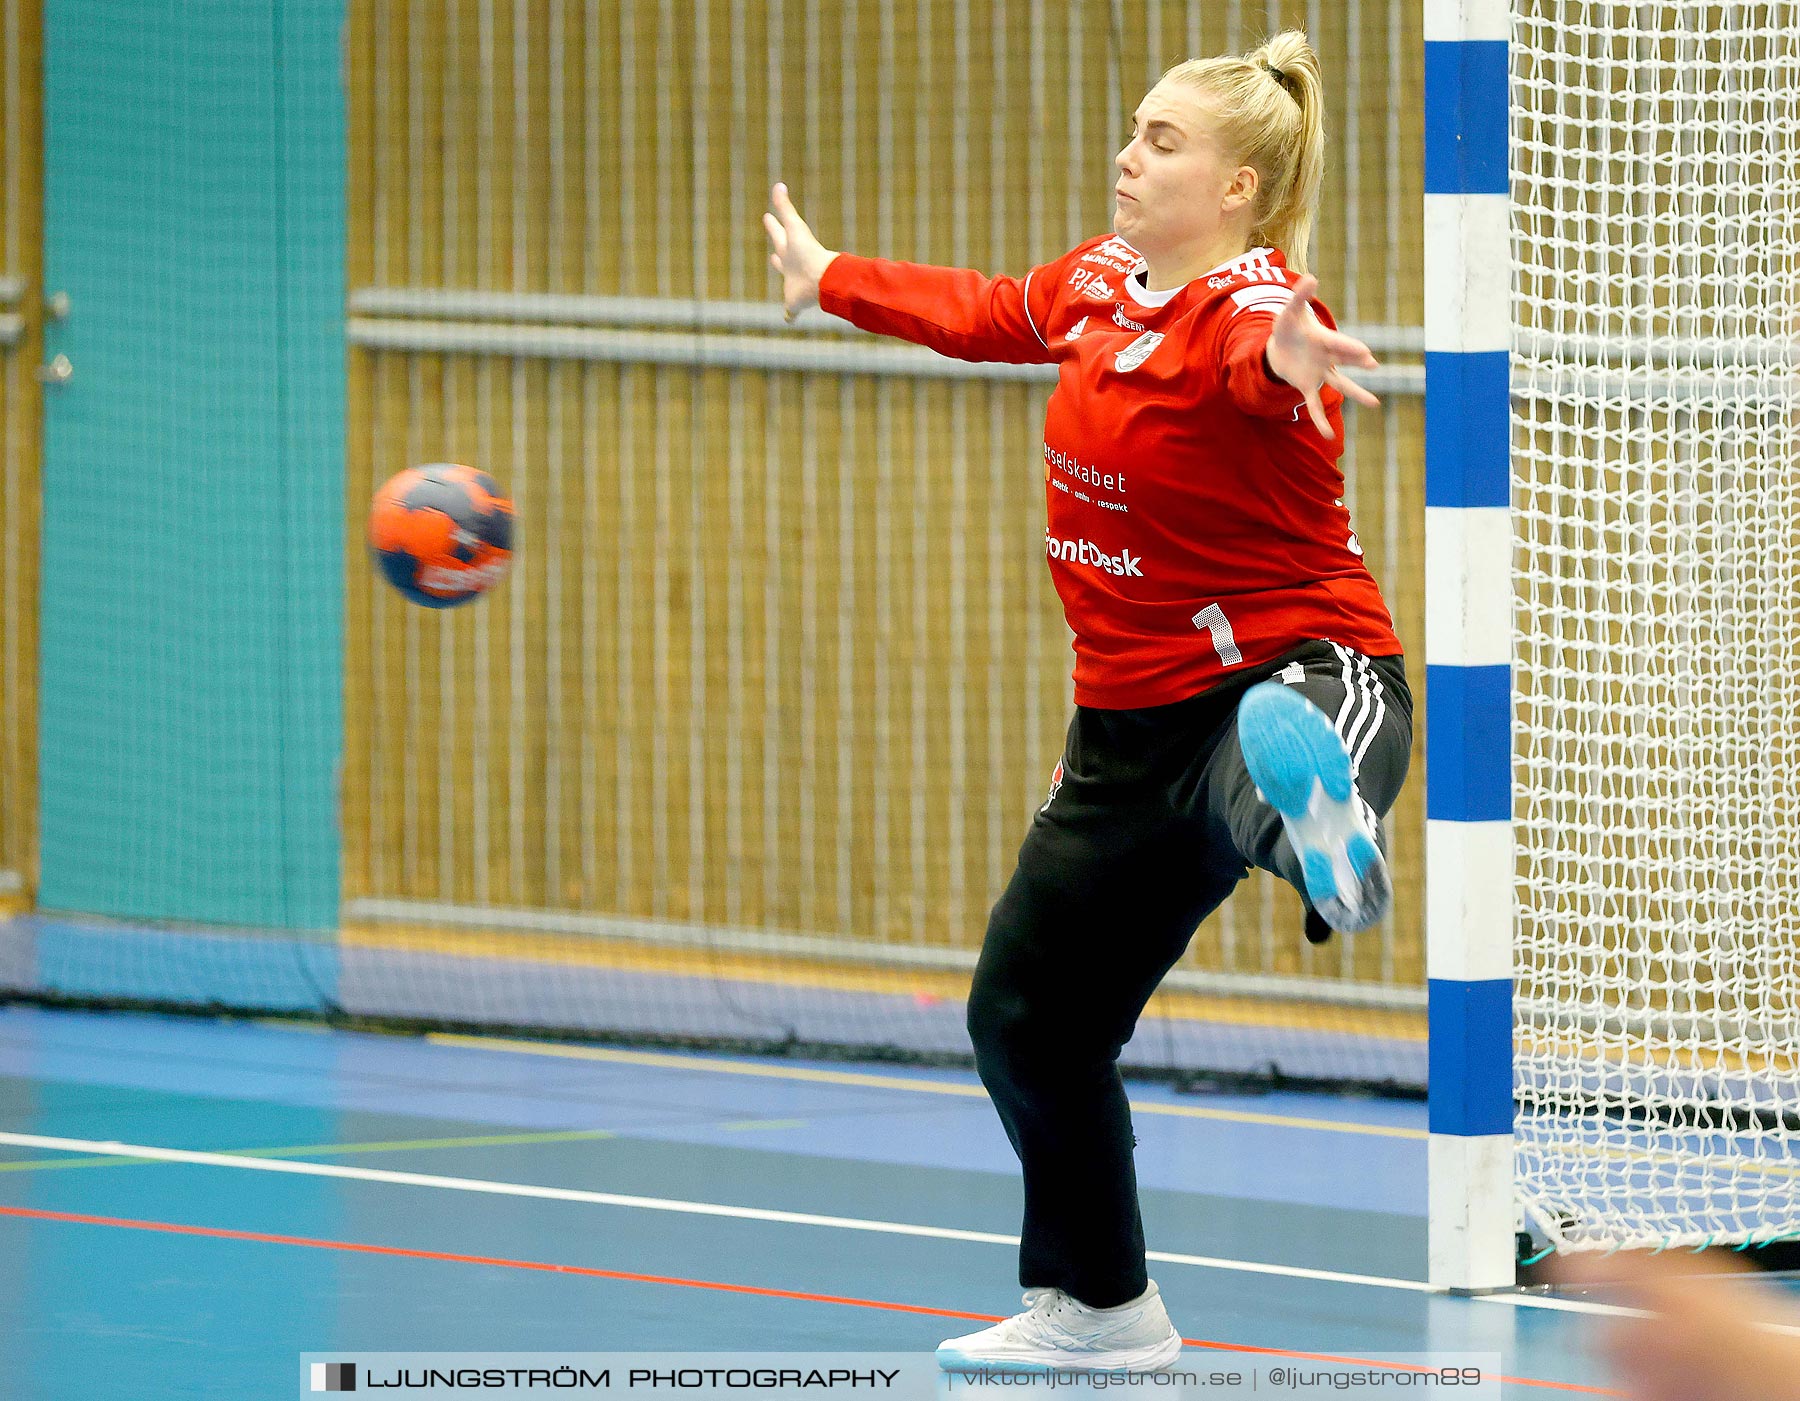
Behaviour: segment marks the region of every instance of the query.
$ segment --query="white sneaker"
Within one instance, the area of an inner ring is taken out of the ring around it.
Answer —
[[[1091,1309],[1057,1288],[1033,1288],[1023,1295],[1026,1311],[989,1328],[941,1343],[936,1354],[941,1369],[954,1372],[977,1371],[1032,1372],[1062,1369],[1114,1371],[1154,1371],[1171,1365],[1181,1353],[1182,1341],[1169,1318],[1154,1280],[1143,1295],[1126,1304],[1106,1309]]]

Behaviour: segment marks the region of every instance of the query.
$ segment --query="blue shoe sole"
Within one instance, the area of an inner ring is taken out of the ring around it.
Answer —
[[[1237,721],[1240,746],[1250,777],[1266,801],[1281,815],[1285,830],[1301,864],[1307,896],[1326,923],[1345,933],[1369,927],[1383,918],[1391,901],[1391,884],[1383,858],[1362,810],[1347,749],[1323,712],[1303,695],[1280,682],[1263,682],[1247,691],[1238,708]]]

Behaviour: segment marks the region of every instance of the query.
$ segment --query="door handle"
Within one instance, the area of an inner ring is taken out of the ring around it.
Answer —
[[[65,354],[58,353],[49,362],[38,367],[36,373],[39,380],[48,385],[62,385],[68,383],[73,377],[73,365]]]

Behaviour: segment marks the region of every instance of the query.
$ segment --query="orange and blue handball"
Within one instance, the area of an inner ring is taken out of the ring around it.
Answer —
[[[405,469],[388,480],[374,495],[367,532],[374,562],[387,580],[409,601],[434,609],[450,608],[480,596],[505,576],[511,563],[515,507],[490,474],[473,467],[456,464],[428,464]]]

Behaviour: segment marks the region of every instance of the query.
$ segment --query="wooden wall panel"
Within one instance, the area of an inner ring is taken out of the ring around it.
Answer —
[[[42,201],[41,22],[39,0],[0,0],[0,283],[8,293],[0,298],[0,320],[17,329],[0,339],[0,909],[28,897],[35,887],[37,868],[37,696],[39,527],[42,394],[35,372],[43,358],[41,228]]]
[[[796,932],[890,946],[974,948],[1059,751],[1069,712],[1069,639],[1041,562],[1041,386],[358,349],[352,356],[351,514],[388,473],[418,460],[473,460],[498,473],[518,498],[522,546],[514,578],[488,602],[439,616],[406,607],[359,566],[352,582],[345,894]],[[759,221],[770,181],[783,177],[826,242],[873,253],[1019,272],[1105,226],[1125,115],[1156,74],[1185,56],[1254,43],[1270,9],[1173,1],[1129,7],[1116,35],[1104,3],[1052,8],[1026,0],[713,0],[695,7],[654,0],[357,0],[350,30],[353,286],[755,301],[776,296]],[[1420,44],[1411,5],[1275,6],[1315,30],[1332,91],[1333,154],[1315,259],[1344,321],[1417,327]],[[1314,950],[1298,939],[1298,901],[1258,879],[1199,934],[1186,965],[1420,986],[1421,781],[1414,780],[1394,821],[1399,910],[1388,936]],[[1419,400],[1396,394],[1381,411],[1353,413],[1349,488],[1360,533],[1421,673],[1422,430]]]

